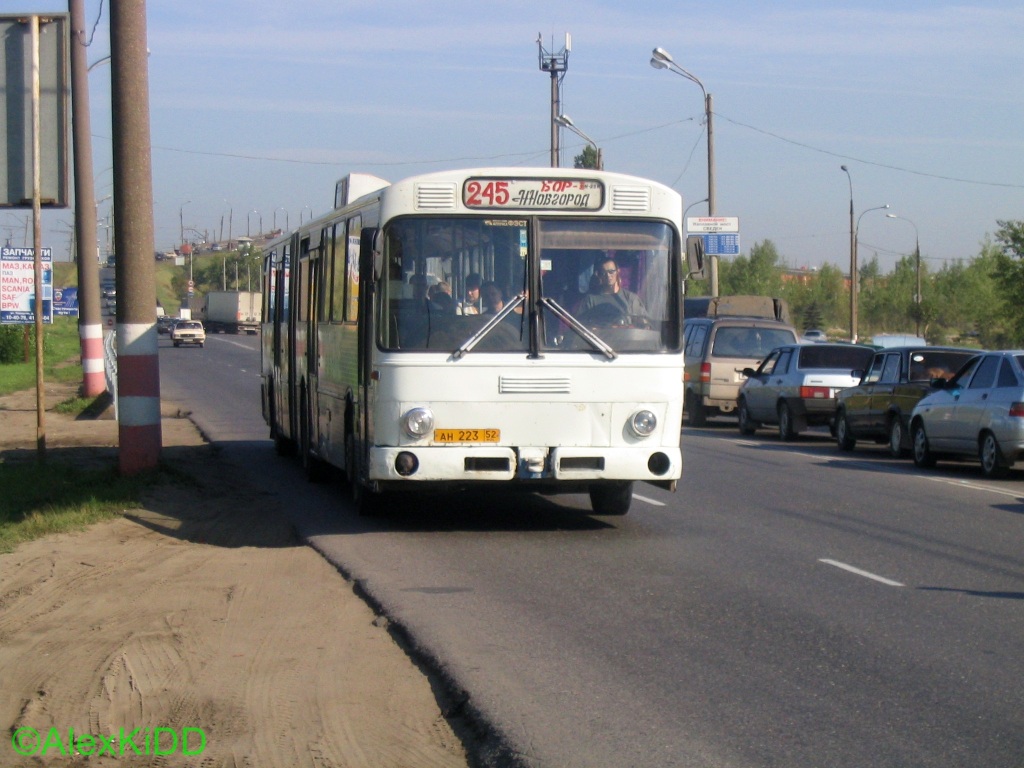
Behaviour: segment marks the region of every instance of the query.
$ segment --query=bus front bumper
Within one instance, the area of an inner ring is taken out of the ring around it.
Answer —
[[[370,450],[369,480],[380,482],[455,482],[500,481],[550,481],[571,483],[575,481],[672,481],[681,477],[682,461],[680,448],[659,446],[591,447],[510,447],[448,446],[379,447]]]

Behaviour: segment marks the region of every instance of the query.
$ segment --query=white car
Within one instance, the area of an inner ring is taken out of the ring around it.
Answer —
[[[196,320],[181,320],[176,323],[171,330],[170,336],[174,346],[178,347],[184,344],[193,344],[203,347],[206,339],[206,335],[205,330],[201,322]]]
[[[934,384],[934,391],[919,401],[912,412],[910,427],[914,461],[918,467],[933,467],[938,458],[977,458],[986,477],[1004,477],[1014,463],[1024,455],[1024,349],[982,353],[971,359],[949,381],[937,380]]]

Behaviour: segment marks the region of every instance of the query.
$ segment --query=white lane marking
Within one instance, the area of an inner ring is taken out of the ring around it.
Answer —
[[[931,481],[967,489],[984,491],[1017,499],[1021,497],[1022,494],[1020,490],[1005,490],[998,488],[984,485],[968,480],[961,480],[938,477],[932,477],[925,475],[919,475]]]
[[[890,586],[901,587],[905,586],[903,583],[897,582],[838,561],[823,558],[818,561],[847,571],[879,582]]]
[[[890,466],[886,466],[882,463],[869,461],[852,456],[815,454],[795,450],[784,452],[791,455],[818,461],[858,465],[875,471],[893,474],[903,474],[908,462],[904,461],[893,460]],[[965,489],[987,492],[1016,499],[1020,498],[1022,494],[1020,490],[1007,490],[980,483],[976,481],[937,476],[926,471],[913,471],[912,476],[943,484]],[[735,444],[747,447],[764,447],[763,443],[744,440],[735,440]]]
[[[655,506],[666,506],[665,503],[634,493],[633,498]]]
[[[240,347],[244,349],[253,349],[249,345],[236,341],[229,339],[221,339],[220,341],[234,345]]]

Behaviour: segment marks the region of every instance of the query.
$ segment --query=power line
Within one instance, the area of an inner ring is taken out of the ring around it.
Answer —
[[[868,160],[823,149],[782,136],[778,134],[743,123],[716,112],[719,117],[733,124],[796,146],[833,157],[867,165],[924,177],[947,181],[995,187],[1022,189],[1024,185],[1004,182],[992,182],[941,175]]]

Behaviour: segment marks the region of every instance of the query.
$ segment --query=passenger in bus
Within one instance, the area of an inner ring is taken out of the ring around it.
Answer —
[[[451,313],[454,306],[454,301],[451,292],[451,285],[445,281],[441,281],[429,287],[427,294],[428,302],[432,311],[440,311],[447,314]]]
[[[412,298],[417,305],[421,305],[426,301],[428,292],[428,286],[427,275],[420,273],[415,273],[409,277],[409,283],[412,287]]]
[[[465,299],[458,304],[457,314],[464,315],[473,315],[480,314],[481,308],[480,302],[481,298],[480,292],[482,280],[480,274],[476,273],[471,273],[466,277],[465,284]]]
[[[504,306],[504,296],[500,287],[494,282],[489,281],[482,284],[480,291],[483,307],[482,315],[493,315],[499,313]]]
[[[577,312],[584,321],[588,313],[594,318],[616,311],[620,317],[633,318],[646,318],[647,310],[638,295],[624,288],[621,282],[620,267],[612,255],[604,255],[595,262],[596,292],[588,293],[580,302]]]

